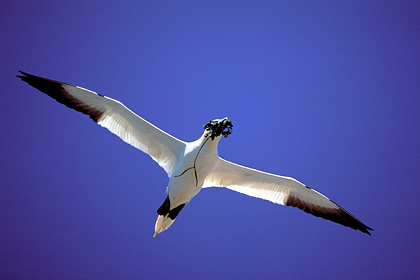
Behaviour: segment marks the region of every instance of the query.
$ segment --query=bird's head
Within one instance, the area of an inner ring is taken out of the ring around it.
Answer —
[[[207,137],[211,137],[212,141],[214,138],[223,135],[226,139],[232,132],[232,130],[233,126],[231,121],[226,117],[222,119],[217,119],[210,121],[206,124],[205,123],[204,127],[206,131],[207,132],[205,136]]]

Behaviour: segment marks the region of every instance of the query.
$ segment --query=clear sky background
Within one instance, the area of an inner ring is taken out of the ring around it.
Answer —
[[[418,279],[420,258],[420,152],[420,5],[418,1],[107,1],[55,1],[8,1],[2,4],[0,15],[1,132],[0,159],[0,279]],[[148,156],[128,145],[81,114],[69,109],[17,79],[18,70],[81,86],[121,101],[140,116],[182,140],[193,141],[203,133],[202,125],[215,118],[229,117],[234,123],[233,135],[220,141],[219,154],[228,160],[264,171],[293,177],[324,194],[374,229],[371,236],[307,214],[297,209],[277,205],[224,189],[205,189],[187,205],[169,230],[152,239],[157,209],[165,199],[166,173]]]

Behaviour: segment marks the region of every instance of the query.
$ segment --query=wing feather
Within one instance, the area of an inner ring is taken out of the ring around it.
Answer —
[[[332,201],[325,196],[292,178],[267,173],[235,164],[220,158],[211,174],[207,178],[203,187],[224,187],[250,196],[268,200],[275,203],[298,208],[317,217],[321,217],[354,229],[359,230],[370,235],[369,230],[373,230],[361,222],[337,204]]]
[[[43,92],[52,98],[70,108],[87,115],[94,121],[118,136],[124,141],[150,155],[170,176],[178,162],[179,158],[182,154],[186,144],[182,141],[166,133],[140,117],[134,113],[118,101],[101,95],[89,90],[76,86],[36,76],[20,71],[23,75],[18,77],[23,81]]]

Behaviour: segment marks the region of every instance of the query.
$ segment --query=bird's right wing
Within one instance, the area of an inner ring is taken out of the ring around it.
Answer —
[[[98,94],[92,91],[76,86],[36,76],[20,71],[23,75],[18,77],[28,84],[45,93],[52,98],[70,108],[87,115],[94,121],[118,136],[124,141],[150,155],[169,175],[170,177],[179,160],[179,158],[183,153],[186,143],[166,133],[140,117],[134,113],[118,101]]]
[[[317,217],[321,217],[354,229],[359,230],[370,235],[369,230],[373,230],[365,225],[341,207],[323,195],[292,178],[267,173],[235,164],[220,158],[219,159],[214,169],[206,179],[203,187],[224,187],[250,196],[268,200],[275,203],[298,208]]]

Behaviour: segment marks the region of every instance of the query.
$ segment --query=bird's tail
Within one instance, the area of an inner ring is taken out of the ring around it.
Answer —
[[[169,197],[167,197],[161,206],[157,211],[159,215],[155,225],[155,232],[153,238],[158,234],[164,231],[170,227],[179,213],[185,205],[186,204],[181,204],[176,207],[172,209],[169,208],[171,208],[170,201]]]
[[[153,238],[155,238],[157,234],[158,234],[164,231],[170,227],[174,221],[174,219],[169,218],[168,215],[164,216],[163,215],[159,215],[156,222],[155,227],[155,232],[153,236]]]

